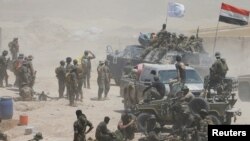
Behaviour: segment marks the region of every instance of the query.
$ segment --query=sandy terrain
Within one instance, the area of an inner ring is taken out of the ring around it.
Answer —
[[[46,101],[47,102],[15,102],[13,119],[18,120],[20,115],[25,114],[29,115],[29,126],[34,127],[35,131],[41,131],[44,136],[44,141],[68,141],[73,139],[73,123],[76,119],[75,112],[76,109],[81,109],[95,126],[107,115],[111,117],[109,128],[115,130],[120,117],[120,112],[123,108],[122,99],[119,95],[119,87],[112,85],[109,95],[110,100],[102,101],[96,101],[97,94],[96,71],[96,66],[99,60],[105,60],[105,55],[106,45],[112,45],[114,49],[120,49],[129,44],[137,44],[137,37],[140,32],[157,32],[165,20],[166,5],[167,1],[162,0],[157,3],[151,0],[107,0],[103,1],[95,0],[74,0],[74,2],[67,0],[0,0],[0,26],[2,29],[2,40],[0,50],[7,49],[7,44],[14,37],[19,37],[20,48],[21,52],[27,55],[32,54],[34,57],[34,66],[37,71],[37,79],[34,89],[38,92],[44,91],[53,97],[58,96],[57,87],[57,82],[54,71],[55,67],[59,66],[59,61],[69,56],[73,58],[77,58],[82,55],[84,50],[91,50],[98,57],[93,62],[91,82],[91,89],[84,89],[84,102],[78,102],[78,107],[69,107],[66,99]],[[205,48],[211,53],[213,53],[213,30],[204,30],[208,27],[216,27],[219,9],[221,1],[205,1],[195,0],[191,2],[184,0],[179,0],[178,2],[185,4],[187,12],[185,17],[181,19],[168,18],[168,27],[170,31],[182,32],[193,35],[192,31],[200,26],[201,30],[201,34],[204,38]],[[249,73],[250,65],[245,61],[250,61],[248,56],[250,44],[247,37],[244,41],[238,36],[250,36],[249,27],[247,30],[237,29],[219,33],[220,37],[217,42],[216,50],[221,51],[223,55],[227,60],[230,68],[229,75],[236,76]],[[32,138],[33,135],[24,135],[25,126],[17,126],[6,131],[12,141],[25,141]],[[236,105],[242,109],[243,115],[237,120],[236,124],[249,124],[250,120],[249,103],[244,103],[239,101]],[[18,97],[17,91],[12,88],[0,88],[0,96],[7,96]],[[227,0],[226,2],[249,9],[248,0],[242,0],[238,2],[231,0]],[[14,83],[13,75],[10,71],[10,83]],[[94,137],[94,130],[88,136]],[[209,12],[199,12],[204,10]]]

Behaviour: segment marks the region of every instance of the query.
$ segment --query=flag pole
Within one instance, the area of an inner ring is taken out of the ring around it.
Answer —
[[[219,23],[219,19],[218,17],[218,22],[217,23],[215,36],[213,49],[213,53],[214,55],[215,51],[217,40],[218,31]],[[221,10],[220,8],[220,12],[221,14]]]
[[[168,11],[169,5],[168,4],[168,0],[166,0],[167,6],[167,13],[165,21],[166,26],[167,28],[168,15]]]
[[[216,29],[216,31],[214,40],[213,53],[214,55],[216,46],[218,31],[219,21],[218,21]]]

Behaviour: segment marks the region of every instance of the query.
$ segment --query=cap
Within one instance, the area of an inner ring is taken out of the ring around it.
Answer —
[[[220,52],[216,52],[215,55],[215,57],[220,57],[221,56]]]

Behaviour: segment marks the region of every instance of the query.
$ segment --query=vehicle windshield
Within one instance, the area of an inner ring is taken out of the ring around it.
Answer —
[[[175,79],[177,77],[177,73],[176,70],[161,70],[163,71],[159,71],[159,75],[160,79],[163,83],[169,83],[170,79]],[[196,71],[192,70],[186,70],[186,83],[203,83],[200,77],[197,73]]]

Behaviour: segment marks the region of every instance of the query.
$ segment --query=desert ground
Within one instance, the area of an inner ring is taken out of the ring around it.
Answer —
[[[58,89],[57,80],[55,76],[55,68],[59,65],[59,61],[64,59],[69,56],[73,58],[78,58],[83,54],[84,50],[90,50],[96,55],[96,59],[92,61],[93,65],[91,75],[91,89],[84,89],[84,98],[83,102],[77,102],[78,107],[69,107],[69,101],[65,99],[56,100],[25,102],[14,102],[14,109],[13,122],[17,123],[20,115],[28,114],[29,120],[29,126],[34,128],[34,133],[30,135],[24,135],[26,126],[17,126],[12,124],[4,128],[4,133],[8,134],[11,141],[25,141],[32,138],[36,132],[42,132],[44,137],[43,141],[66,141],[73,140],[73,123],[76,119],[75,112],[78,108],[84,112],[95,127],[103,120],[104,116],[110,116],[111,120],[108,127],[114,131],[120,118],[123,107],[122,99],[119,95],[119,87],[113,84],[109,93],[109,100],[100,101],[96,101],[98,87],[96,82],[97,76],[96,68],[100,60],[105,60],[106,54],[106,46],[110,45],[115,49],[121,49],[130,44],[138,44],[137,38],[140,32],[157,32],[161,29],[161,25],[165,22],[167,2],[166,0],[155,1],[149,0],[108,0],[104,1],[94,0],[76,0],[74,1],[66,0],[0,0],[0,15],[1,41],[0,52],[8,48],[8,42],[15,37],[19,37],[20,53],[27,55],[31,54],[35,57],[33,62],[37,75],[36,81],[34,89],[37,93],[43,91],[52,97],[58,97]],[[180,0],[176,1],[182,3],[186,6],[186,15],[182,18],[167,18],[167,27],[169,31],[190,35],[195,33],[198,26],[200,27],[200,36],[204,38],[204,45],[207,51],[213,56],[213,44],[215,32],[221,0],[205,1],[195,0],[191,1]],[[248,26],[240,28],[233,26],[220,23],[217,42],[215,50],[221,52],[223,57],[227,59],[229,67],[228,75],[236,77],[244,74],[248,74],[250,70],[249,65],[250,41],[249,43],[250,29]],[[250,103],[239,100],[235,106],[242,109],[242,116],[238,118],[235,124],[250,124],[250,112],[248,109]],[[18,90],[12,86],[5,88],[0,88],[0,96],[5,96],[18,97]],[[235,1],[231,0],[223,1],[244,8],[249,9],[248,0]],[[14,83],[14,76],[12,72],[8,72],[10,77],[9,81],[10,85]],[[86,136],[94,138],[95,129]],[[9,121],[3,121],[2,125],[6,125]],[[139,133],[137,137],[142,136]]]

